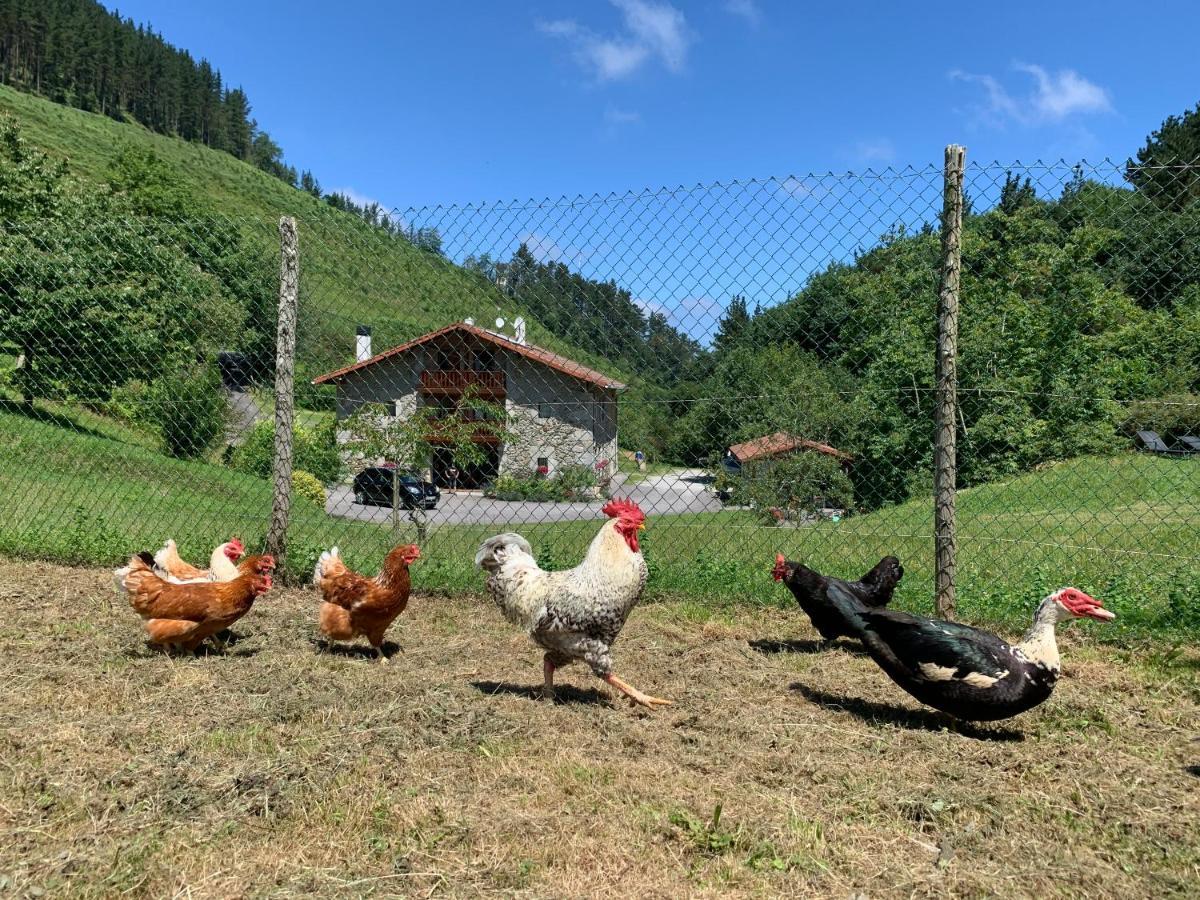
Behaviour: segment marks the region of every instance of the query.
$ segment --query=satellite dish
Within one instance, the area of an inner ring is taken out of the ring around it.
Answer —
[[[504,327],[506,323],[504,318],[498,317],[495,321],[495,326],[499,329]]]

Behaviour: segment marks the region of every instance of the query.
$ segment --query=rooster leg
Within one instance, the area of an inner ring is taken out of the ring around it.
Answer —
[[[380,664],[388,664],[389,660],[383,651],[382,642],[376,643],[373,642],[372,645]]]
[[[612,673],[601,676],[603,680],[625,694],[630,699],[631,705],[638,704],[652,709],[661,705],[672,705],[671,701],[644,694]]]
[[[551,659],[550,653],[545,653],[543,667],[544,675],[544,684],[541,693],[541,699],[553,702],[555,697],[555,691],[553,682],[553,678],[556,667],[555,663]]]

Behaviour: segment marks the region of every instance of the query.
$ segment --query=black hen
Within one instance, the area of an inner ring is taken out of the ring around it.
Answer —
[[[848,581],[823,575],[799,563],[788,561],[779,553],[772,574],[776,581],[783,581],[792,592],[801,607],[825,641],[831,641],[840,636],[858,637],[861,624],[849,614],[855,610],[884,607],[889,603],[904,571],[898,559],[893,556],[886,557],[858,581]]]
[[[872,658],[894,682],[918,700],[963,720],[988,721],[1011,717],[1039,705],[1051,695],[1061,670],[1054,630],[1058,622],[1077,616],[1106,621],[1115,618],[1098,600],[1075,588],[1063,588],[1045,597],[1038,609],[1032,626],[1019,643],[1011,644],[988,632],[962,624],[936,620],[897,611],[864,609],[845,593],[833,590],[830,595],[845,617],[859,624],[858,634]]]

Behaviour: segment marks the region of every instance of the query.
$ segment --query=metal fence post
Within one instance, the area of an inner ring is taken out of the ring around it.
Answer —
[[[937,310],[938,322],[935,373],[934,530],[935,548],[935,597],[937,614],[945,619],[953,618],[956,610],[955,584],[956,568],[956,488],[957,350],[963,204],[963,184],[966,148],[959,145],[948,145],[945,150],[943,211],[941,227],[942,247],[942,268]]]
[[[299,252],[296,220],[284,215],[279,222],[281,257],[275,376],[275,422],[272,511],[266,541],[266,550],[282,562],[286,553],[286,539],[289,520],[293,453],[294,375],[299,276]]]

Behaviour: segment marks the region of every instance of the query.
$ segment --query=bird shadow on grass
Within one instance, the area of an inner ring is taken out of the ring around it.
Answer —
[[[583,689],[567,684],[555,686],[555,704],[566,704],[612,705],[608,696],[602,692],[593,688]],[[516,685],[503,682],[483,681],[474,681],[470,684],[479,691],[490,696],[503,694],[522,697],[527,699],[541,701],[541,686],[530,686]]]
[[[835,650],[839,649],[854,656],[867,656],[866,651],[855,641],[839,639],[831,642],[813,639],[781,640],[764,639],[748,641],[750,647],[760,653],[767,655],[790,653],[812,654],[830,650]]]
[[[124,652],[124,656],[131,659],[144,659],[150,657],[167,655],[181,660],[200,659],[207,657],[234,658],[250,658],[255,656],[261,651],[262,647],[246,647],[234,650],[236,644],[247,639],[232,633],[223,645],[206,641],[193,651],[173,648],[146,641],[138,649],[130,648]]]
[[[947,714],[925,709],[911,709],[849,696],[831,694],[796,681],[789,686],[808,700],[827,709],[847,712],[870,724],[885,722],[912,730],[921,730],[934,732],[953,731],[973,739],[995,742],[1020,742],[1025,740],[1025,734],[1011,729],[983,728],[971,723],[955,719]]]
[[[317,652],[338,656],[361,659],[375,660],[377,656],[374,649],[369,644],[359,643],[343,643],[314,638],[311,642]],[[398,643],[386,640],[381,647],[385,658],[390,659],[396,654],[404,651]]]
[[[1195,765],[1189,765],[1184,767],[1184,771],[1193,776],[1200,778],[1200,763]]]

